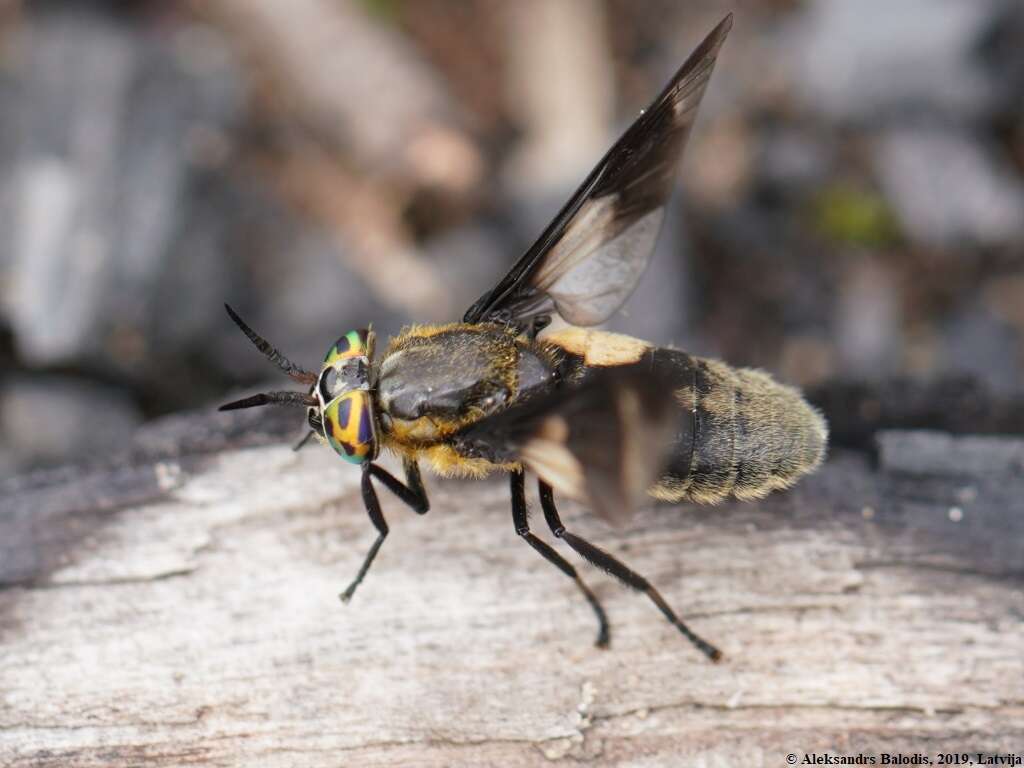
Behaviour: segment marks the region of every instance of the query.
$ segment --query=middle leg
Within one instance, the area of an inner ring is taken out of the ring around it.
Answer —
[[[511,472],[510,483],[513,517],[516,533],[528,543],[547,560],[568,576],[573,579],[594,611],[599,624],[598,636],[595,644],[602,648],[608,647],[610,640],[609,626],[605,612],[595,595],[577,573],[576,569],[548,544],[530,532],[528,521],[528,510],[525,498],[524,483],[524,474],[522,470]]]

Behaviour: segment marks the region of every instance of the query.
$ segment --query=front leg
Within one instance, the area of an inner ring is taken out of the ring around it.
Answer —
[[[429,501],[423,487],[418,465],[415,461],[406,459],[403,463],[406,477],[406,484],[404,484],[384,469],[369,462],[364,465],[361,481],[361,487],[364,504],[371,521],[379,534],[367,554],[355,578],[340,596],[341,602],[348,602],[365,576],[389,532],[388,526],[381,510],[378,498],[372,482],[374,476],[405,503],[419,514],[425,514],[429,509]]]

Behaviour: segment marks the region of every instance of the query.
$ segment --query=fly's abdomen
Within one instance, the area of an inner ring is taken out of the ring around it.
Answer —
[[[558,347],[564,357],[562,375],[566,380],[583,379],[591,369],[612,366],[638,366],[674,383],[673,397],[680,404],[674,438],[663,474],[649,493],[666,501],[690,500],[711,504],[733,496],[743,500],[761,498],[773,490],[789,487],[803,475],[814,470],[824,458],[827,441],[827,427],[823,418],[795,389],[778,383],[761,371],[733,368],[718,360],[695,357],[678,350],[654,347],[632,337],[588,329],[569,328],[548,335],[547,341]]]
[[[703,503],[715,503],[732,496],[743,500],[761,498],[773,490],[789,487],[803,475],[814,470],[824,458],[827,440],[827,429],[824,419],[795,389],[778,383],[761,371],[733,368],[717,360],[694,357],[678,351],[659,349],[654,352],[655,360],[673,367],[673,378],[682,385],[674,393],[684,410],[683,427],[673,445],[670,461],[660,481],[651,491],[652,495],[669,501],[692,500]]]

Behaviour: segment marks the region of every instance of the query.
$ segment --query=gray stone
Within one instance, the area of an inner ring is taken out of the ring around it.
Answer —
[[[18,376],[9,378],[0,389],[0,434],[5,447],[4,458],[8,471],[23,471],[36,466],[62,462],[79,463],[99,459],[105,454],[123,452],[132,439],[132,434],[142,420],[138,410],[127,396],[115,390],[87,381],[65,376]]]
[[[897,281],[890,265],[883,260],[875,260],[863,254],[861,258],[851,259],[837,287],[838,294],[833,311],[834,343],[840,369],[845,376],[872,378],[891,376],[898,371],[904,350],[904,343],[900,296],[897,289]]]
[[[791,81],[808,110],[834,119],[860,121],[881,114],[916,114],[923,110],[977,118],[990,115],[1008,97],[998,70],[991,69],[977,53],[986,36],[1013,5],[1002,0],[900,0],[859,0],[855,2],[812,1],[794,29],[790,47]]]
[[[836,163],[836,152],[833,143],[821,132],[816,133],[791,126],[782,129],[766,130],[759,138],[760,145],[757,154],[757,180],[774,194],[791,198],[817,189],[827,181]]]
[[[346,265],[342,245],[322,231],[304,226],[301,220],[273,199],[250,189],[238,206],[246,212],[237,228],[244,231],[244,240],[229,243],[227,250],[233,257],[222,294],[201,291],[202,306],[195,311],[210,315],[209,321],[190,323],[188,330],[192,343],[202,343],[212,366],[238,380],[273,379],[287,387],[287,382],[252,346],[226,316],[221,303],[230,302],[253,328],[266,337],[296,364],[316,368],[330,344],[349,330],[370,325],[384,338],[410,319],[385,308],[362,278]],[[173,290],[163,294],[163,301],[169,308],[180,299]]]
[[[936,475],[1019,476],[1024,469],[1024,441],[1006,436],[954,436],[943,432],[890,430],[879,432],[877,436],[880,466],[885,471],[922,475]]]
[[[2,306],[11,323],[20,355],[31,364],[63,364],[102,355],[130,365],[131,359],[118,359],[119,344],[110,342],[110,334],[136,334],[148,318],[152,291],[176,231],[183,225],[184,194],[193,169],[216,161],[224,127],[239,109],[242,90],[225,48],[213,35],[187,27],[168,37],[150,37],[88,6],[44,6],[18,27],[21,129],[9,199],[14,206],[10,235],[9,291]]]
[[[1009,170],[1009,162],[1001,163],[993,150],[969,133],[952,129],[903,127],[888,131],[877,141],[874,154],[875,171],[883,191],[898,215],[902,229],[912,240],[929,246],[944,247],[960,244],[1003,245],[1024,240],[1024,183]]]
[[[1018,359],[1021,340],[1012,327],[983,307],[972,303],[955,312],[942,327],[944,368],[957,374],[969,374],[988,384],[992,391],[1000,395],[1012,395],[1020,392],[1022,372]]]
[[[477,225],[447,230],[424,243],[424,251],[436,269],[441,282],[450,294],[449,304],[456,308],[450,320],[461,319],[462,314],[486,291],[493,287],[520,254],[509,247],[503,233],[492,227]]]
[[[239,209],[247,203],[239,199],[236,187],[220,174],[210,174],[204,179],[191,178],[184,186],[180,209],[180,224],[169,240],[165,259],[153,276],[153,284],[149,290],[145,325],[142,330],[147,346],[146,353],[147,363],[158,365],[169,357],[180,357],[181,350],[209,344],[210,329],[218,327],[226,318],[221,304],[232,295],[231,286],[239,277],[238,259],[234,254],[245,252],[244,246],[235,247],[229,233],[240,222]]]

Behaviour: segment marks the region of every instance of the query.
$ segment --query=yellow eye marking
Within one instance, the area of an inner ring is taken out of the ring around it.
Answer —
[[[352,463],[361,463],[376,456],[377,450],[377,438],[372,415],[372,400],[369,392],[364,390],[353,390],[335,399],[324,411],[324,422],[327,439],[332,448],[343,458]]]

